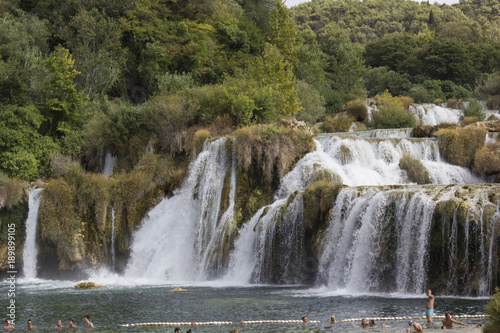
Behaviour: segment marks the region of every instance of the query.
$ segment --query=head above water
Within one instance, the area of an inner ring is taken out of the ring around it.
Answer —
[[[408,325],[411,326],[412,326],[414,322],[411,320],[409,322],[408,320]]]

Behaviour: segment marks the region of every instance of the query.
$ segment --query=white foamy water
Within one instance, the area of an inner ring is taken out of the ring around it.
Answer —
[[[463,111],[458,109],[454,109],[443,107],[433,104],[412,104],[409,109],[410,113],[414,114],[418,120],[421,125],[438,125],[444,123],[458,124],[462,115],[463,115]]]
[[[131,256],[125,272],[126,278],[143,278],[173,282],[178,281],[194,281],[206,278],[215,272],[210,271],[211,268],[216,269],[217,263],[213,268],[208,262],[214,252],[212,247],[220,247],[220,242],[214,240],[218,236],[217,225],[221,220],[219,216],[222,190],[226,173],[230,164],[228,160],[225,148],[225,139],[220,139],[212,143],[206,144],[204,149],[190,167],[188,175],[182,187],[170,198],[163,199],[148,215],[135,235],[131,249]],[[231,210],[235,204],[230,204]]]
[[[36,234],[38,219],[38,215],[41,199],[42,189],[31,189],[29,193],[28,204],[29,208],[28,215],[26,222],[26,235],[23,252],[23,279],[28,280],[37,278],[37,255],[38,253],[36,243]]]
[[[111,176],[113,173],[114,166],[116,161],[116,157],[111,155],[112,154],[108,153],[105,156],[104,165],[101,173],[108,176]]]

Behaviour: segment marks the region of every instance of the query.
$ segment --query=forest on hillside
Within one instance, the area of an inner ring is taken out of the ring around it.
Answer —
[[[314,0],[289,9],[279,0],[39,0],[0,0],[0,170],[2,181],[14,177],[28,181],[59,177],[68,165],[80,165],[87,171],[100,171],[106,152],[117,157],[116,171],[129,172],[135,167],[147,149],[181,160],[187,160],[199,151],[201,142],[208,137],[226,135],[238,128],[254,124],[267,124],[291,117],[313,123],[340,112],[357,100],[375,96],[407,96],[414,102],[454,101],[478,98],[487,100],[489,108],[498,109],[500,98],[500,0],[468,0],[452,6],[405,0]]]

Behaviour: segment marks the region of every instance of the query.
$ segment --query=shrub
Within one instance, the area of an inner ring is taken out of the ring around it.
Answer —
[[[488,96],[486,103],[488,109],[492,110],[496,110],[500,109],[500,95],[495,95],[491,96]]]
[[[403,106],[406,110],[408,110],[410,106],[414,103],[414,99],[409,96],[399,96],[398,99],[402,102]]]
[[[474,170],[479,173],[485,175],[492,175],[500,172],[500,142],[491,142],[477,150],[475,154],[474,165]]]
[[[392,104],[393,105],[385,105],[380,108],[380,111],[372,112],[373,122],[373,126],[378,129],[389,128],[400,128],[415,127],[416,123],[416,119],[414,115],[410,113],[401,106]]]
[[[436,134],[440,151],[450,163],[453,163],[465,167],[472,167],[474,162],[474,157],[477,150],[483,147],[486,134],[486,130],[482,128],[469,128],[444,129],[440,129]]]
[[[158,84],[158,89],[160,93],[167,94],[175,93],[186,88],[190,88],[195,86],[195,81],[190,73],[180,73],[182,74],[177,73],[167,73],[160,75],[159,74],[157,78]]]
[[[23,194],[23,189],[24,189],[23,185],[19,179],[10,178],[4,174],[0,172],[0,210],[4,207],[10,210],[14,206],[21,202]]]
[[[394,105],[403,108],[403,103],[399,98],[395,97],[393,97],[387,90],[381,95],[377,95],[374,97],[376,105],[380,107],[383,106]]]
[[[437,105],[441,105],[443,102],[444,101],[440,98],[438,98],[434,100],[433,103]]]
[[[204,144],[207,139],[211,137],[209,131],[205,129],[202,129],[197,131],[194,135],[193,146],[194,153],[195,155],[202,151]]]
[[[401,169],[406,170],[407,175],[410,180],[418,184],[427,184],[431,183],[430,175],[425,167],[420,160],[413,158],[407,154],[404,154],[400,160],[399,165]]]
[[[463,126],[467,126],[467,125],[475,123],[480,121],[481,120],[477,117],[465,117],[460,121],[460,125]]]
[[[365,121],[368,117],[368,111],[364,99],[355,99],[357,100],[353,100],[346,103],[345,108],[346,112],[354,118],[355,120],[360,121]]]
[[[448,108],[459,109],[461,105],[462,104],[460,99],[448,99],[447,103]]]
[[[432,98],[427,89],[420,85],[416,85],[411,88],[408,93],[413,98],[416,103],[428,103],[432,101]]]
[[[490,299],[487,305],[485,310],[489,317],[487,323],[484,325],[483,330],[484,333],[494,333],[498,332],[498,327],[500,327],[500,290],[496,287],[495,293]]]
[[[333,118],[329,116],[325,117],[324,121],[320,128],[321,131],[327,133],[344,132],[348,132],[350,129],[354,120],[354,119],[349,116],[345,115],[342,114],[335,118]]]
[[[326,102],[319,92],[310,85],[302,81],[298,81],[295,86],[298,95],[298,99],[301,104],[302,109],[297,112],[295,118],[300,121],[304,121],[310,123],[314,123],[320,119],[325,115],[326,111],[324,106]]]
[[[263,126],[261,125],[241,128],[235,132],[235,151],[238,167],[241,172],[252,172],[263,176],[261,181],[266,182],[277,181],[290,169],[292,165],[304,155],[312,150],[314,145],[311,133],[306,130],[287,127],[274,128],[271,126]]]
[[[464,109],[462,119],[466,117],[475,117],[482,121],[486,118],[486,113],[484,112],[482,107],[480,103],[476,100],[472,100],[466,108]]]

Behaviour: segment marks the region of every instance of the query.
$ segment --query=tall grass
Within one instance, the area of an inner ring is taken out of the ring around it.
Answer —
[[[401,158],[399,162],[399,166],[404,170],[406,170],[407,175],[410,180],[418,184],[427,184],[431,183],[430,175],[425,167],[420,160],[413,158],[409,154],[404,154],[402,158]]]
[[[449,162],[465,167],[473,167],[475,155],[477,150],[483,147],[486,133],[486,130],[482,128],[469,128],[444,129],[440,129],[436,134],[440,151]]]

